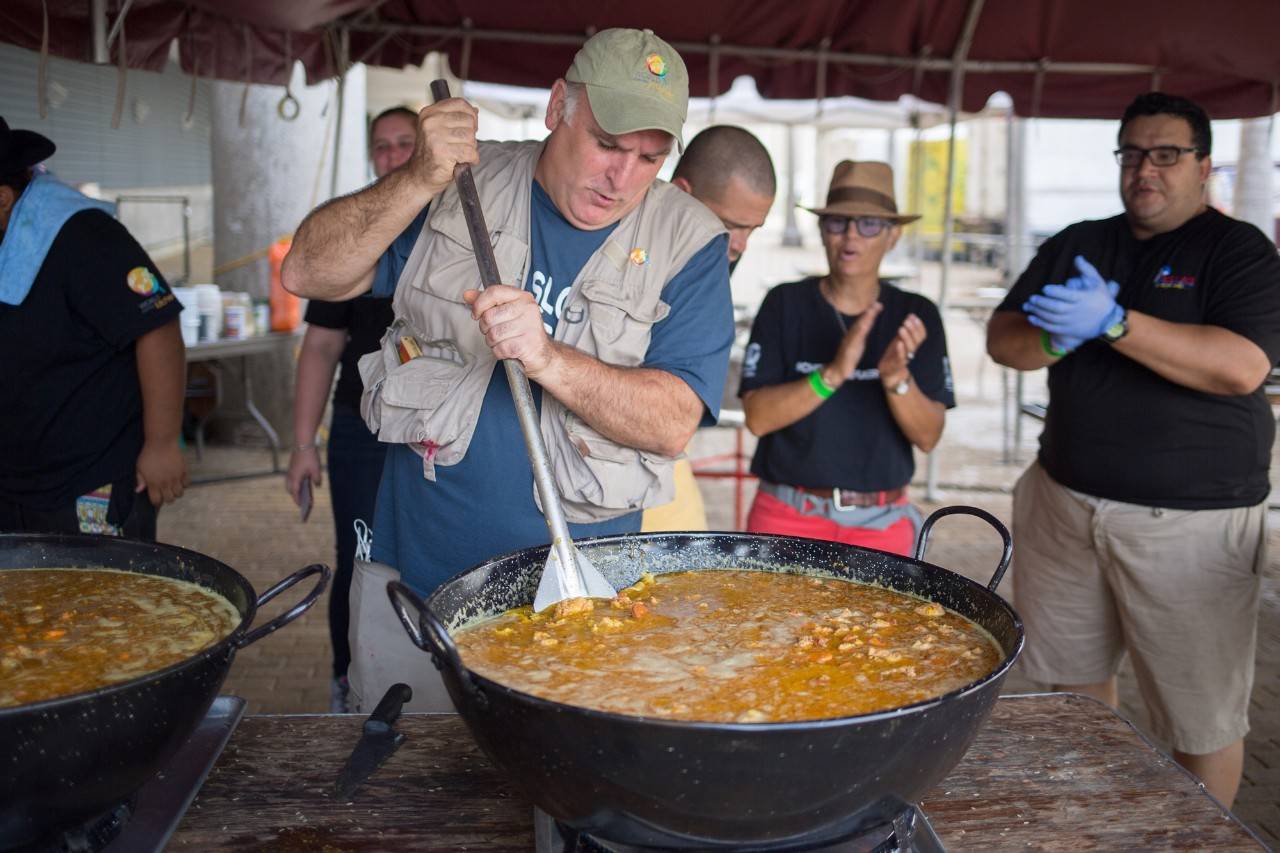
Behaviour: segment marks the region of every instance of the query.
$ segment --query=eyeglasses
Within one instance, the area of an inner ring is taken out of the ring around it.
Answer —
[[[894,223],[886,219],[877,217],[850,217],[834,215],[828,215],[820,217],[820,226],[825,233],[831,235],[844,235],[851,223],[855,225],[857,233],[864,238],[871,238],[876,236]]]
[[[1118,165],[1124,168],[1133,168],[1140,167],[1144,158],[1149,158],[1153,165],[1159,167],[1168,167],[1177,163],[1182,154],[1194,152],[1198,153],[1199,149],[1195,147],[1165,146],[1158,146],[1150,148],[1143,148],[1135,146],[1124,146],[1114,151]]]

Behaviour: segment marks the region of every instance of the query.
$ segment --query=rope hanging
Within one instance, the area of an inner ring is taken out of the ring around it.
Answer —
[[[1033,79],[1033,88],[1030,114],[1029,118],[1038,118],[1040,113],[1041,102],[1044,84],[1045,79],[1050,62],[1049,58],[1046,57],[1039,60],[1037,69]]]
[[[710,39],[710,46],[708,54],[708,96],[710,100],[709,117],[709,124],[714,124],[719,93],[719,67],[720,55],[719,46],[721,37],[717,34],[711,34]]]
[[[49,55],[49,21],[47,0],[42,0],[42,34],[40,54],[37,76],[37,96],[39,116],[42,120],[48,118],[47,66]]]
[[[117,22],[119,29],[118,60],[118,75],[115,105],[111,125],[112,129],[119,129],[122,116],[126,88],[127,66],[126,31],[123,11]]]
[[[194,29],[190,24],[190,19],[188,19],[188,42],[192,64],[192,72],[187,113],[182,120],[182,127],[189,128],[193,125],[197,94],[197,86],[199,78],[199,55],[195,45]]]
[[[247,102],[251,86],[252,74],[252,42],[248,25],[242,25],[245,62],[244,78],[245,82],[240,101],[239,116],[239,127],[244,128],[246,124]]]

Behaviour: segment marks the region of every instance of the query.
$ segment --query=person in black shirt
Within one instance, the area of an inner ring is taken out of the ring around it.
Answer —
[[[891,168],[885,163],[844,161],[836,166],[825,207],[816,210],[830,269],[828,276],[780,285],[766,295],[757,314],[745,355],[740,388],[748,428],[761,438],[750,469],[762,481],[748,518],[748,530],[828,539],[903,554],[909,553],[921,520],[906,494],[914,469],[913,446],[929,452],[941,438],[946,409],[955,406],[943,327],[936,306],[924,296],[906,293],[878,279],[880,261],[899,239],[902,225],[920,217],[897,213]]]
[[[156,508],[181,496],[188,478],[179,440],[185,382],[185,358],[178,320],[181,307],[155,266],[131,235],[108,213],[112,206],[88,198],[34,167],[54,153],[54,143],[33,131],[11,130],[0,117],[0,531],[108,534],[155,540]]]
[[[1014,490],[1015,601],[1027,627],[1026,673],[1037,680],[1117,704],[1115,673],[1127,650],[1157,735],[1171,743],[1176,760],[1202,778],[1209,791],[1229,807],[1239,786],[1254,664],[1261,570],[1265,562],[1265,506],[1274,423],[1262,386],[1280,355],[1280,264],[1275,245],[1257,229],[1206,207],[1203,190],[1211,169],[1209,119],[1201,108],[1182,98],[1152,92],[1135,99],[1121,120],[1118,151],[1123,216],[1072,225],[1046,243],[996,311],[988,327],[988,351],[997,362],[1025,371],[1048,366],[1050,399],[1039,454]]]
[[[349,629],[349,590],[357,544],[356,521],[370,527],[386,449],[368,429],[360,413],[362,385],[357,364],[362,355],[379,349],[382,336],[394,317],[391,299],[366,295],[344,302],[309,301],[305,316],[308,327],[304,335],[297,371],[293,412],[295,445],[286,477],[286,487],[296,503],[301,504],[304,490],[323,483],[316,439],[336,367],[342,364],[334,394],[327,453],[332,511],[335,525],[337,560],[329,607],[329,624],[333,657],[331,711],[346,712],[347,672],[350,662]],[[413,153],[418,115],[405,107],[393,107],[375,116],[370,129],[370,156],[377,179],[403,164]]]

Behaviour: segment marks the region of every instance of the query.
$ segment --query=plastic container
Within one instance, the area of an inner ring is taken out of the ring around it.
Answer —
[[[196,294],[197,309],[199,314],[199,322],[198,341],[203,342],[217,341],[221,335],[223,315],[223,309],[220,289],[214,284],[197,284],[193,288]]]
[[[267,334],[271,331],[270,322],[270,309],[267,300],[255,300],[253,304],[254,318],[254,335],[263,335]]]
[[[241,340],[249,337],[251,333],[252,317],[251,299],[247,293],[239,292],[225,292],[221,294],[223,309],[223,337],[228,339]]]
[[[271,330],[278,332],[292,332],[300,325],[302,316],[301,299],[285,290],[281,281],[281,267],[291,245],[291,239],[287,238],[275,242],[268,250],[270,269],[270,283],[269,298]]]
[[[184,345],[191,346],[199,342],[200,316],[198,306],[198,299],[195,289],[191,287],[173,287],[172,292],[182,306],[182,310],[180,314],[180,326]]]

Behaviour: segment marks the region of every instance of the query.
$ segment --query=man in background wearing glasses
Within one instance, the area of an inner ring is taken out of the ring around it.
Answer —
[[[1255,228],[1206,206],[1205,185],[1210,173],[1211,130],[1205,111],[1184,98],[1151,92],[1134,99],[1121,120],[1117,152],[1124,215],[1074,224],[1047,241],[998,309],[988,326],[988,351],[998,363],[1026,371],[1048,366],[1050,400],[1038,456],[1014,489],[1015,603],[1027,626],[1026,673],[1035,680],[1118,704],[1115,675],[1124,652],[1129,652],[1154,732],[1221,802],[1230,807],[1239,785],[1253,676],[1261,573],[1265,565],[1266,505],[1274,422],[1262,385],[1280,355],[1280,264],[1274,243]]]
[[[762,481],[748,517],[747,531],[809,537],[909,555],[922,520],[909,501],[906,490],[914,470],[913,446],[929,453],[941,437],[946,409],[955,405],[944,332],[937,307],[926,297],[900,290],[879,278],[880,262],[901,236],[902,227],[920,216],[900,213],[895,201],[893,174],[887,163],[843,161],[835,167],[825,206],[815,209],[830,270],[827,275],[775,286],[764,298],[754,321],[739,388],[748,429],[760,437],[750,470]]]

